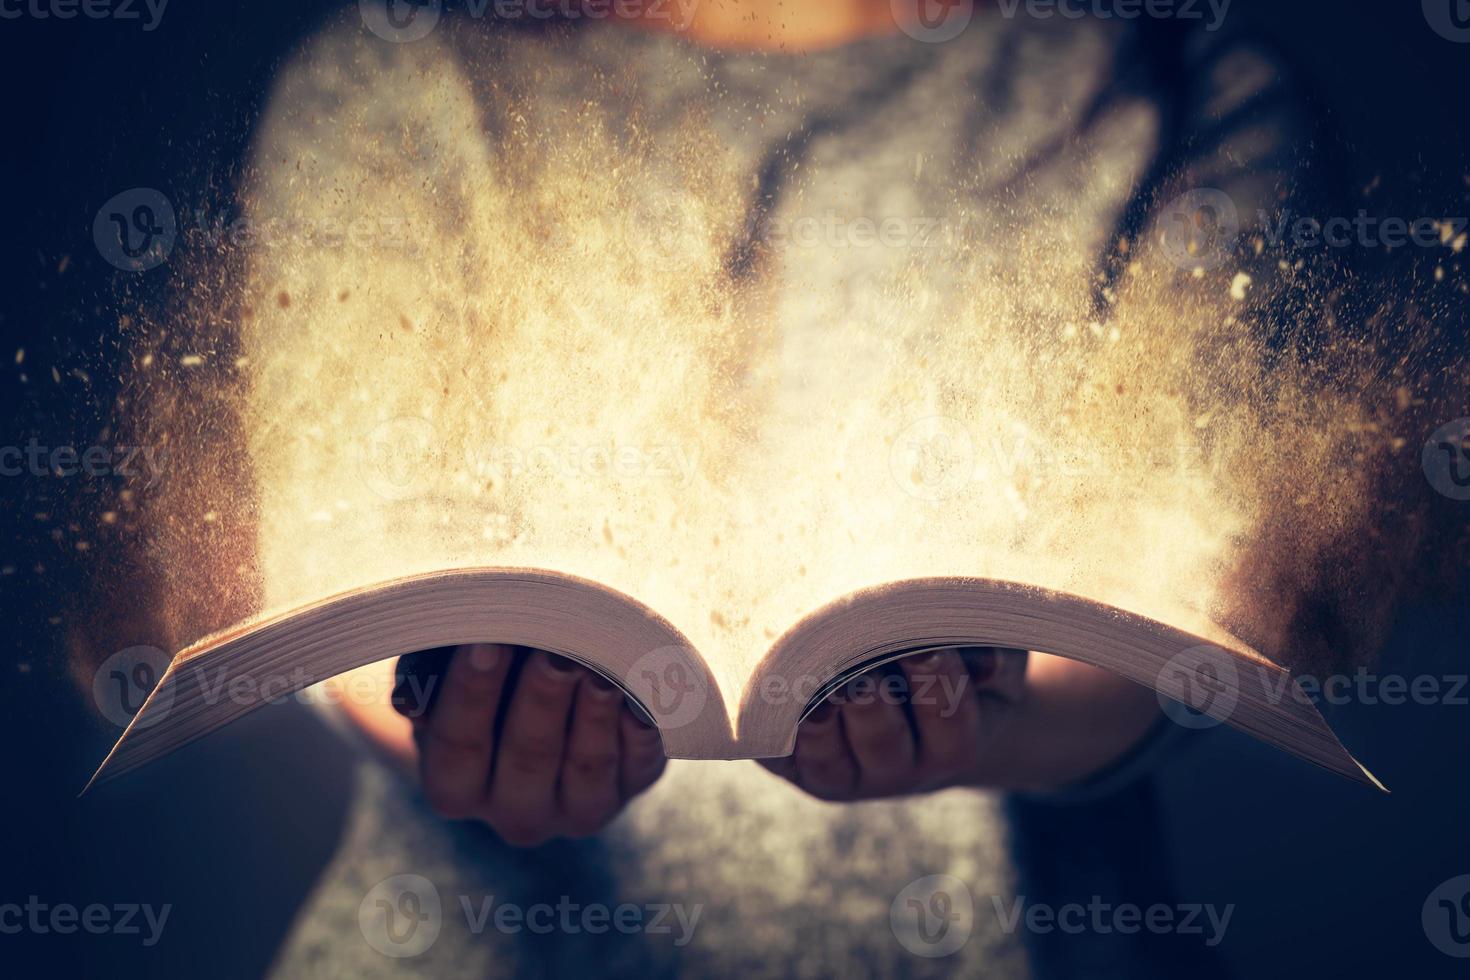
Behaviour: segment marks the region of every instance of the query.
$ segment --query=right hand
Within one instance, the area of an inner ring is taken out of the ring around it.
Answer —
[[[532,846],[560,836],[578,837],[595,834],[662,774],[666,761],[659,734],[628,706],[620,689],[594,672],[566,658],[542,651],[486,643],[407,655],[398,661],[394,707],[411,719],[423,789],[430,806],[447,819],[481,819],[513,846]],[[424,692],[429,677],[437,677],[425,711],[410,698],[409,676],[425,682],[416,689]]]

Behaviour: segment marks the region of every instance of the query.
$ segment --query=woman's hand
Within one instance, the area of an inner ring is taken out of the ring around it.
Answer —
[[[986,648],[948,649],[935,654],[914,656],[862,676],[814,710],[800,725],[792,757],[762,760],[764,766],[820,799],[842,801],[897,796],[958,786],[1046,792],[1080,783],[1113,766],[1143,740],[1162,717],[1154,691],[1100,668],[1042,653]]]
[[[623,693],[603,677],[567,659],[542,651],[526,651],[502,645],[480,644],[410,655],[399,660],[393,706],[412,720],[423,790],[432,808],[448,819],[481,819],[513,846],[531,846],[559,836],[587,836],[600,831],[630,800],[660,777],[666,761],[659,735],[626,705]],[[428,691],[432,699],[411,696]],[[437,675],[437,691],[428,686]]]
[[[1023,651],[1002,651],[991,648],[948,649],[910,657],[859,676],[814,709],[801,723],[792,757],[761,760],[764,766],[822,800],[841,801],[897,796],[983,782],[984,763],[993,742],[1015,717],[1024,692],[1028,654]]]

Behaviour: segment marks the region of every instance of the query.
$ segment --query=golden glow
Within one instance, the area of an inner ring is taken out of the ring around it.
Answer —
[[[1259,548],[1268,517],[1298,513],[1291,549],[1361,518],[1359,475],[1336,461],[1344,439],[1372,428],[1346,374],[1310,382],[1284,356],[1267,372],[1261,342],[1234,318],[1281,283],[1217,275],[1192,283],[1143,245],[1102,324],[1086,307],[1097,234],[1040,214],[997,241],[985,223],[950,224],[938,248],[812,245],[772,249],[751,282],[735,285],[725,271],[751,191],[747,172],[693,111],[675,141],[649,142],[633,127],[611,125],[591,94],[577,111],[538,96],[534,51],[503,71],[526,86],[476,79],[424,42],[365,76],[334,80],[361,95],[328,112],[292,86],[324,83],[320,67],[288,76],[263,124],[244,204],[255,222],[344,231],[330,244],[287,235],[247,246],[240,295],[208,298],[214,309],[237,309],[244,391],[236,403],[255,491],[237,504],[180,497],[160,562],[193,581],[240,574],[190,537],[205,510],[230,527],[255,527],[256,554],[246,560],[264,612],[406,573],[467,564],[548,567],[604,582],[658,609],[707,655],[730,704],[768,643],[805,613],[847,591],[897,578],[941,574],[989,575],[1069,590],[1196,629],[1222,606],[1221,585]],[[154,391],[160,426],[180,399]],[[193,638],[227,623],[194,621],[181,628]],[[179,438],[176,455],[210,451]]]

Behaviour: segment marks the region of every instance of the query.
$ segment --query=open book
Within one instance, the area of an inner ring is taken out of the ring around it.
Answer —
[[[1347,751],[1286,670],[1238,641],[1221,637],[1212,641],[1155,620],[1070,594],[994,579],[946,577],[903,580],[849,594],[802,618],[774,643],[748,681],[736,711],[729,710],[706,663],[677,628],[635,599],[595,582],[543,570],[478,567],[411,576],[343,594],[206,639],[179,653],[97,772],[89,786],[134,770],[282,696],[362,665],[419,650],[490,640],[544,649],[573,659],[616,682],[657,724],[668,757],[692,759],[764,758],[791,754],[802,716],[844,681],[876,665],[925,649],[962,646],[1017,648],[1051,653],[1114,671],[1212,719],[1352,779],[1383,788]]]

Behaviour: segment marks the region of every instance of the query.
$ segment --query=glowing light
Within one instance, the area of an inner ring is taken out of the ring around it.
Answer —
[[[185,358],[191,373],[232,370],[244,381],[223,400],[242,429],[253,489],[230,500],[186,488],[168,502],[157,562],[175,573],[176,621],[186,640],[230,624],[196,597],[205,581],[239,581],[240,550],[207,543],[200,527],[248,529],[254,611],[281,608],[382,579],[445,566],[510,565],[553,568],[604,582],[658,608],[706,652],[730,702],[772,637],[833,596],[891,579],[932,574],[979,574],[1063,588],[1207,633],[1204,617],[1225,613],[1221,586],[1264,549],[1298,549],[1363,517],[1360,477],[1335,454],[1371,422],[1351,371],[1308,373],[1288,350],[1269,357],[1259,331],[1241,320],[1243,301],[1266,305],[1287,274],[1230,272],[1192,280],[1136,243],[1105,324],[1089,309],[1092,238],[1056,218],[1037,216],[1018,239],[994,241],[976,224],[935,253],[875,242],[839,298],[830,269],[852,255],[825,243],[769,251],[749,281],[732,281],[727,260],[743,232],[750,179],[696,116],[675,140],[655,144],[608,120],[592,98],[574,112],[526,87],[489,96],[452,61],[416,47],[417,67],[384,67],[355,100],[302,128],[303,104],[287,82],[263,124],[245,206],[258,225],[289,217],[295,227],[364,229],[337,239],[265,237],[231,258],[246,269],[234,293],[202,295],[189,315],[200,322],[231,309],[240,350]],[[154,369],[145,401],[184,473],[208,471],[211,450],[179,376]],[[1283,511],[1295,511],[1290,539],[1261,540]]]

